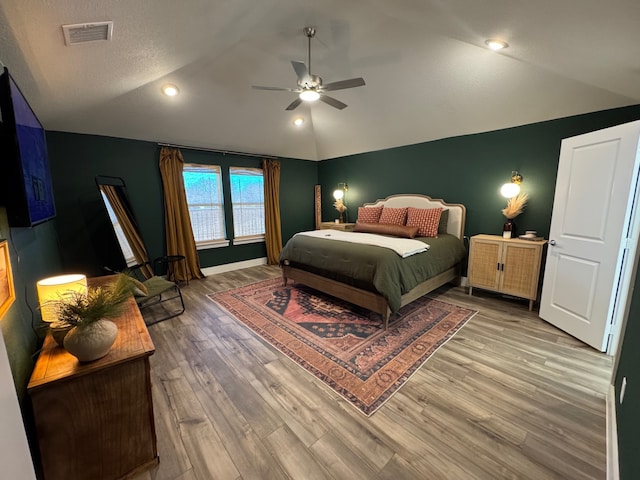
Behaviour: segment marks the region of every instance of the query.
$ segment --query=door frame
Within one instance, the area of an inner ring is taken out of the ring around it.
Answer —
[[[613,379],[617,370],[621,347],[629,316],[630,307],[632,296],[631,294],[635,286],[635,282],[633,280],[637,275],[640,264],[640,248],[638,248],[640,241],[640,215],[638,205],[640,201],[640,166],[636,166],[634,182],[635,182],[635,188],[633,192],[631,215],[627,228],[627,260],[623,266],[620,277],[620,290],[623,296],[617,303],[616,309],[613,316],[609,342],[606,353],[614,356],[614,363],[612,371]]]

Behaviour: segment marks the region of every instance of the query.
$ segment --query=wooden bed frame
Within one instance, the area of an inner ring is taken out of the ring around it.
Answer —
[[[359,288],[287,265],[282,265],[284,286],[289,279],[325,293],[378,313],[382,316],[384,329],[387,329],[391,312],[386,299],[380,294]],[[415,194],[416,195],[394,195],[363,206],[385,206],[393,208],[405,207],[426,208],[436,208],[441,207],[449,210],[447,232],[463,239],[466,211],[465,205],[459,204],[449,204],[440,199],[433,199],[427,196]],[[445,284],[459,279],[460,269],[456,266],[418,285],[413,289],[401,297],[401,306],[406,305],[435,289]]]

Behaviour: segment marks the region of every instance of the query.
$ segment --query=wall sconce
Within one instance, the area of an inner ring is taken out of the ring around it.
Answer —
[[[338,185],[338,189],[336,189],[333,193],[334,199],[337,200],[341,200],[344,198],[345,194],[348,190],[348,186],[347,183],[339,183]]]
[[[340,223],[345,223],[344,214],[347,208],[343,200],[348,189],[348,185],[345,183],[339,183],[338,188],[333,192],[334,200],[335,198],[334,206],[339,213],[339,218],[337,221]]]
[[[55,305],[55,302],[72,295],[78,293],[85,295],[87,294],[87,283],[86,276],[81,274],[69,274],[42,279],[37,282],[37,293],[43,321],[49,323],[56,322],[58,318]]]
[[[503,197],[507,198],[511,198],[519,194],[520,190],[520,185],[523,179],[522,175],[517,171],[512,171],[510,183],[506,183],[501,187],[500,192]]]

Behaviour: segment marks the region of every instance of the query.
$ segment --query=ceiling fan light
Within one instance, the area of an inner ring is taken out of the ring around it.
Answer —
[[[299,94],[299,98],[304,101],[311,102],[316,101],[320,98],[320,94],[317,91],[310,89],[306,90],[304,90]]]

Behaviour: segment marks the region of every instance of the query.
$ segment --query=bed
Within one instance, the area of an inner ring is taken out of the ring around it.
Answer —
[[[284,284],[291,280],[380,314],[384,329],[388,328],[390,316],[404,306],[431,291],[447,283],[459,280],[461,263],[467,258],[463,240],[466,210],[462,204],[449,204],[440,199],[433,199],[424,195],[394,195],[362,206],[366,208],[397,208],[412,207],[422,209],[440,208],[449,212],[440,226],[437,238],[415,237],[429,246],[427,251],[400,259],[397,253],[381,247],[356,245],[341,241],[332,241],[315,236],[310,237],[303,233],[295,235],[284,246],[280,258]]]

